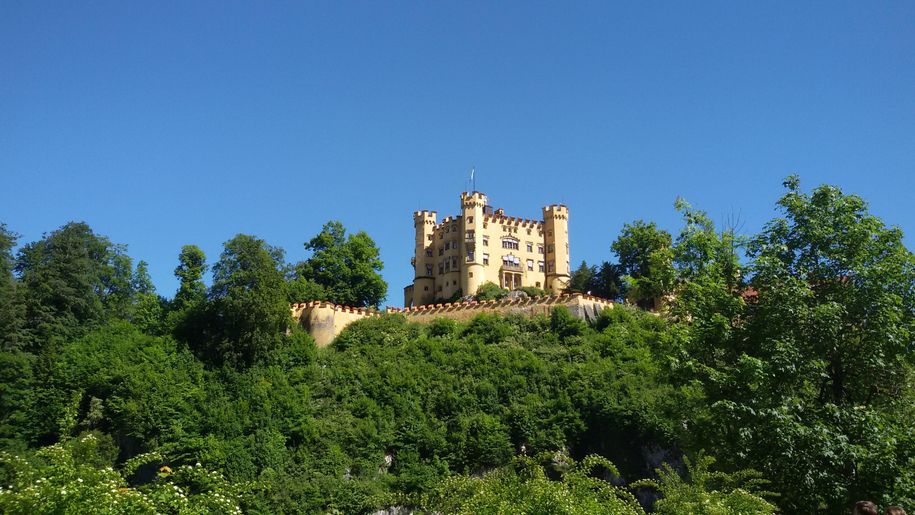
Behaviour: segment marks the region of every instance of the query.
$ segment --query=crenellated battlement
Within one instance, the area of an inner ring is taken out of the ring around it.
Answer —
[[[415,322],[426,323],[438,318],[447,318],[466,322],[481,313],[512,314],[527,316],[548,315],[555,306],[565,306],[573,316],[585,320],[594,320],[603,309],[613,309],[614,301],[579,293],[534,297],[523,297],[512,299],[433,304],[402,308],[387,307],[384,314],[402,315]],[[349,324],[364,318],[382,316],[383,313],[369,309],[340,306],[326,301],[292,304],[292,314],[312,336],[319,347],[327,346]]]
[[[501,215],[484,215],[483,221],[489,223],[494,223],[506,225],[510,225],[525,228],[532,227],[541,228],[543,225],[543,221],[539,220],[535,220]]]
[[[430,224],[434,226],[436,224],[437,212],[435,211],[423,210],[413,212],[414,225],[417,225],[421,223]]]
[[[488,200],[485,194],[477,191],[471,192],[462,192],[461,197],[461,202],[462,208],[467,209],[475,207],[483,207],[487,204]]]
[[[544,219],[551,218],[557,220],[568,220],[568,209],[565,205],[561,204],[555,204],[549,205],[543,208]]]

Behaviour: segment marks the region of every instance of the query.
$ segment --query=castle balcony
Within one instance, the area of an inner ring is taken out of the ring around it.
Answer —
[[[501,269],[501,271],[519,272],[523,272],[523,266],[520,264],[511,263],[503,262]]]

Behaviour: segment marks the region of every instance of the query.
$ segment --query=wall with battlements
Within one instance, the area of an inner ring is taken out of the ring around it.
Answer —
[[[549,315],[553,307],[565,306],[574,317],[589,321],[594,320],[604,308],[614,308],[614,303],[608,300],[578,293],[536,297],[532,297],[494,301],[466,302],[427,305],[405,308],[387,308],[386,313],[405,315],[410,322],[427,323],[437,318],[447,318],[459,321],[468,321],[481,313],[514,314],[525,316]],[[309,333],[319,347],[326,347],[350,323],[369,317],[381,316],[381,313],[365,309],[340,306],[327,302],[313,302],[292,305],[292,314]]]
[[[363,308],[356,308],[344,306],[339,306],[329,302],[311,302],[292,305],[292,314],[313,338],[318,347],[324,347],[330,344],[333,340],[345,327],[354,322],[368,317],[381,316],[381,313]]]

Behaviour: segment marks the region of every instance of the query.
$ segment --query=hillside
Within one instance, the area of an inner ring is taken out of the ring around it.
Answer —
[[[539,316],[481,314],[467,321],[441,319],[419,325],[394,312],[352,323],[324,349],[290,318],[290,304],[347,295],[353,304],[378,306],[377,253],[368,235],[347,238],[341,224],[330,224],[311,243],[316,261],[286,265],[282,251],[251,235],[233,237],[213,267],[213,284],[205,287],[206,257],[192,245],[182,249],[176,273],[182,284],[172,300],[157,296],[141,262],[135,266],[124,250],[80,223],[71,223],[14,252],[16,236],[3,226],[3,274],[0,294],[0,510],[12,513],[146,512],[369,513],[394,506],[438,512],[658,513],[843,513],[858,499],[915,507],[915,395],[912,352],[915,323],[915,258],[903,245],[901,232],[871,215],[862,199],[826,185],[806,194],[791,177],[778,214],[759,234],[746,236],[715,228],[705,214],[679,202],[685,225],[676,238],[645,222],[629,224],[611,247],[619,260],[578,269],[572,287],[586,292],[603,288],[623,303],[585,323],[561,307]],[[366,255],[365,281],[314,273]]]

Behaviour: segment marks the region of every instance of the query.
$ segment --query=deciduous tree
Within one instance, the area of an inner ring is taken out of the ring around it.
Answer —
[[[296,269],[298,278],[305,280],[321,288],[326,295],[326,299],[338,304],[354,306],[376,307],[386,298],[387,286],[379,273],[383,267],[379,251],[374,241],[363,231],[349,235],[340,221],[331,221],[324,225],[321,232],[304,245],[312,253],[311,257],[297,265]],[[317,291],[312,288],[302,290],[312,292]],[[312,300],[314,299],[292,299],[296,301]]]

